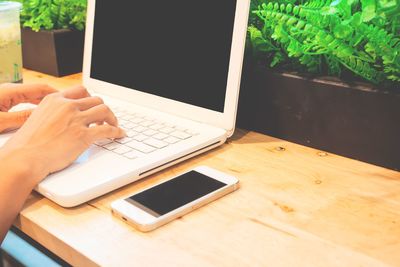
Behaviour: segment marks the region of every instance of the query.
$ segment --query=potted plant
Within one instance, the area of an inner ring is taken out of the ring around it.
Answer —
[[[309,146],[394,169],[400,170],[400,2],[396,0],[291,0],[253,0],[249,22],[247,54],[244,71],[238,117],[240,126]]]
[[[86,10],[87,4],[86,0],[19,0],[23,5],[23,9],[21,13],[22,33],[21,37],[22,41],[23,63],[25,68],[31,69],[56,76],[62,76],[82,71],[84,36],[84,31],[86,16]]]

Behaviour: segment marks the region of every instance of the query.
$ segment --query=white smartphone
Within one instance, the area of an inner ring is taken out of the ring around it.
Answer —
[[[132,225],[141,231],[147,232],[152,230],[171,221],[176,218],[180,217],[187,213],[227,194],[236,190],[239,186],[239,182],[237,178],[208,167],[201,166],[173,178],[141,191],[127,198],[115,201],[111,204],[113,214]]]

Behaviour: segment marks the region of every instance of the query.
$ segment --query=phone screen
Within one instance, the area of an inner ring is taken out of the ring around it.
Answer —
[[[124,200],[142,209],[156,217],[158,217],[174,210],[197,199],[223,187],[228,185],[224,183],[209,177],[201,173],[195,171],[191,171],[144,191],[130,197]]]

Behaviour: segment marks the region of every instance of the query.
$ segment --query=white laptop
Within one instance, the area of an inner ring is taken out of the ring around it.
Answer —
[[[37,186],[36,191],[62,206],[67,207],[75,206],[142,178],[174,164],[221,145],[233,134],[236,116],[250,0],[204,0],[200,1],[184,0],[149,1],[145,0],[117,1],[101,1],[89,0],[87,22],[84,59],[83,83],[91,92],[102,97],[113,110],[119,119],[120,126],[127,132],[128,137],[121,140],[103,140],[92,146],[84,153],[67,169],[51,175]],[[5,142],[5,135],[0,141]]]

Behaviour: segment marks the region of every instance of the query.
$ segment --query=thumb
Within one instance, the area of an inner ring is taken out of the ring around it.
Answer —
[[[2,132],[8,130],[12,130],[21,127],[29,117],[31,114],[33,110],[21,110],[23,111],[11,112],[1,112],[0,121],[0,132]]]

